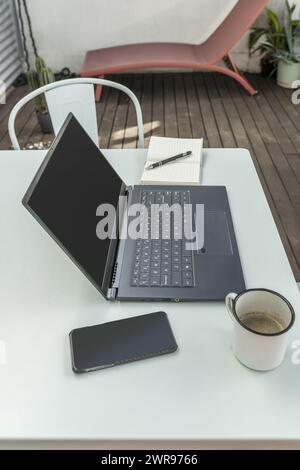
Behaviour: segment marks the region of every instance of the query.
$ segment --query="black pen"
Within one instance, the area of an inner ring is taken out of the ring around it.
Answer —
[[[146,166],[146,170],[150,170],[164,165],[173,161],[175,161],[179,159],[187,157],[191,155],[192,155],[192,151],[188,151],[181,154],[176,155],[172,157],[168,158],[152,164],[147,167]]]

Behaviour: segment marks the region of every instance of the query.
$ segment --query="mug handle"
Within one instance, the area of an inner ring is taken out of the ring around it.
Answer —
[[[227,309],[227,310],[230,316],[233,321],[237,321],[236,320],[233,310],[233,304],[234,300],[237,296],[237,294],[235,293],[230,293],[226,296],[225,301],[225,302]]]

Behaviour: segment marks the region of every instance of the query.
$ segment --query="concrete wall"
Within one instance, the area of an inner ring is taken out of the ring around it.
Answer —
[[[32,19],[32,24],[38,47],[40,53],[54,70],[58,70],[65,66],[69,66],[74,71],[79,71],[86,50],[95,48],[104,47],[125,43],[155,41],[166,41],[199,43],[202,36],[201,18],[204,24],[210,23],[207,7],[212,0],[27,0],[28,6]],[[247,36],[235,47],[234,54],[239,66],[245,70],[258,70],[259,58],[248,59]],[[270,7],[279,11],[283,8],[284,0],[270,0]],[[224,9],[224,0],[213,0],[219,8],[215,8],[214,12],[219,12],[220,8]],[[230,9],[236,0],[227,0]],[[300,0],[295,0],[298,5],[300,10]]]

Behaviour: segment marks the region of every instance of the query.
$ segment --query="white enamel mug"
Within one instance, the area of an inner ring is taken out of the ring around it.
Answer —
[[[282,363],[285,355],[288,343],[288,334],[295,321],[295,315],[292,305],[281,295],[273,291],[266,289],[250,289],[244,291],[239,294],[232,293],[228,294],[225,301],[227,309],[234,323],[232,346],[233,351],[238,360],[246,366],[252,369],[260,371],[266,371],[274,369]],[[283,326],[283,330],[277,333],[265,333],[252,330],[241,321],[241,316],[250,312],[257,312],[275,315]]]

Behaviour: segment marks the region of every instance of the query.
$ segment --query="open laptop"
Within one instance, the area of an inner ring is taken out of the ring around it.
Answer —
[[[226,187],[200,186],[187,187],[179,186],[141,186],[127,187],[119,176],[73,115],[70,113],[42,163],[23,199],[23,204],[107,300],[169,300],[178,301],[223,300],[229,292],[238,292],[244,289],[245,285],[226,191]],[[161,207],[176,207],[179,213],[168,217],[160,211]],[[200,225],[195,219],[196,205],[202,208]],[[184,229],[178,237],[180,225],[188,224],[188,238]],[[132,214],[133,207],[142,208],[138,213]],[[192,210],[185,212],[186,207]]]

